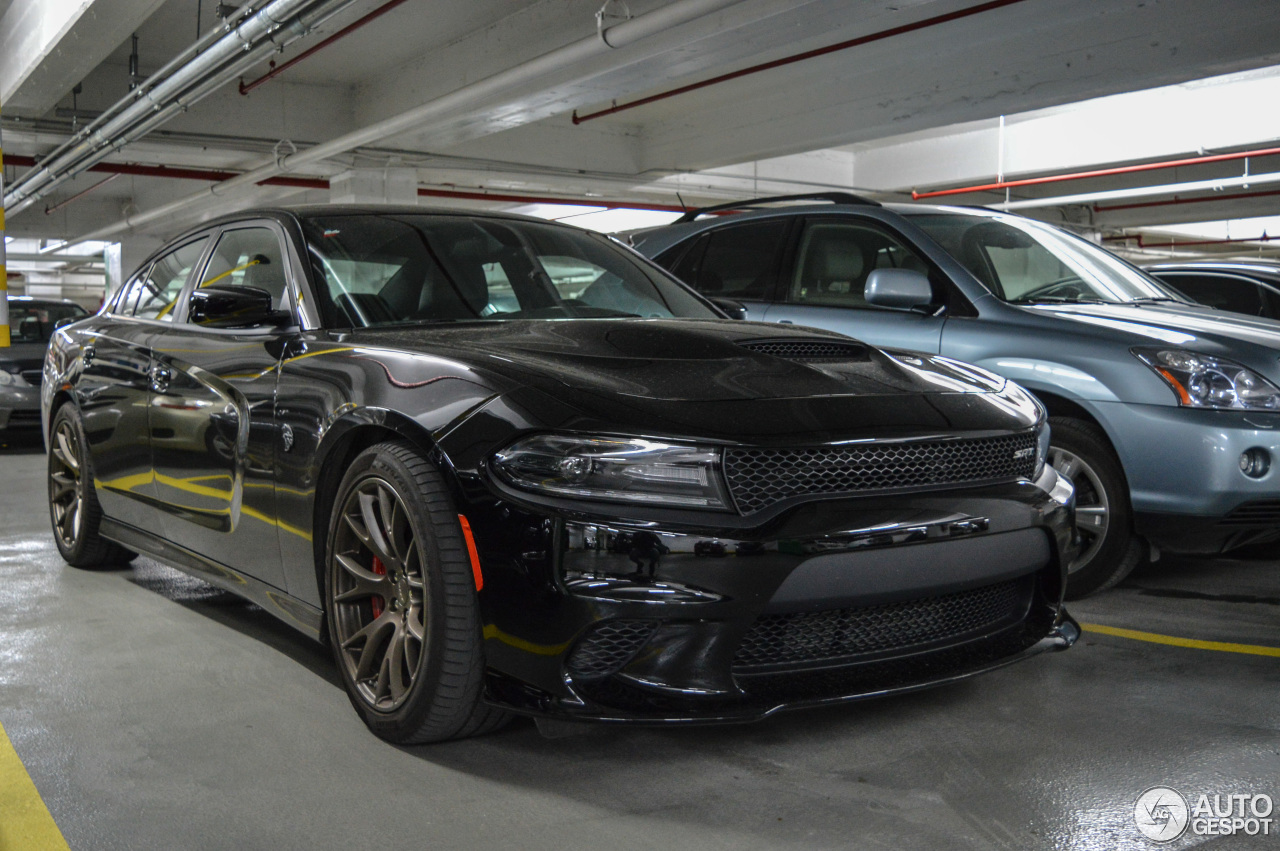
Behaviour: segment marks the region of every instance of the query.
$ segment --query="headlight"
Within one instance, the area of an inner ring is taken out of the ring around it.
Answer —
[[[1280,389],[1261,375],[1231,360],[1178,349],[1144,349],[1133,349],[1133,354],[1154,370],[1174,391],[1181,406],[1211,409],[1254,410],[1280,410]]]
[[[601,500],[726,510],[730,504],[720,472],[720,451],[712,448],[676,445],[635,438],[585,437],[539,435],[522,439],[494,456],[494,466],[505,478],[518,487],[547,494]]]
[[[0,387],[9,386],[15,383],[16,376],[4,369],[0,367]]]
[[[1050,445],[1051,432],[1050,427],[1046,419],[1042,419],[1036,428],[1037,448],[1035,471],[1031,481],[1038,481],[1044,470]]]

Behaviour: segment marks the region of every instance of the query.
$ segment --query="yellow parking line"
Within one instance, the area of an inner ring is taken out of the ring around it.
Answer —
[[[1192,639],[1088,623],[1079,623],[1084,631],[1159,644],[1190,648],[1261,656],[1280,657],[1280,647],[1276,647]]]
[[[0,725],[0,851],[68,851],[68,846],[4,731]]]

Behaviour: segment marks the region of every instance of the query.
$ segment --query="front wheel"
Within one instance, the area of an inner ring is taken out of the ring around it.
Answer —
[[[1102,432],[1092,423],[1073,418],[1055,417],[1050,419],[1051,441],[1048,459],[1050,464],[1075,484],[1077,525],[1082,541],[1081,552],[1068,568],[1067,599],[1078,599],[1112,587],[1124,579],[1142,559],[1142,542],[1134,533],[1127,485],[1119,462]]]
[[[398,441],[373,446],[357,456],[337,489],[326,550],[326,598],[330,640],[338,667],[353,706],[376,735],[393,743],[414,744],[466,737],[496,729],[508,720],[507,713],[482,703],[483,663],[479,614],[473,576],[457,513],[441,474],[411,444]]]
[[[96,497],[88,444],[80,418],[72,404],[64,404],[55,413],[50,432],[48,460],[48,487],[51,518],[55,542],[64,560],[72,566],[83,568],[123,566],[138,555],[102,537],[99,532],[102,513]]]

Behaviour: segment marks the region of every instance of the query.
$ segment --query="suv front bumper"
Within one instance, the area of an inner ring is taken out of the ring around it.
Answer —
[[[1213,554],[1251,543],[1280,539],[1280,413],[1266,413],[1200,410],[1169,406],[1104,403],[1096,405],[1096,413],[1115,446],[1129,483],[1136,531],[1157,546],[1171,551]],[[1258,479],[1247,476],[1239,468],[1240,455],[1250,449],[1264,449],[1271,457],[1271,469]]]

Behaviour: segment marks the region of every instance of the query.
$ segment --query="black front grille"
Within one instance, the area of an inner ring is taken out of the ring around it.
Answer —
[[[566,666],[570,673],[579,678],[591,678],[608,676],[619,670],[630,661],[649,639],[655,630],[658,622],[646,620],[614,620],[604,622],[594,627],[580,640],[568,659]]]
[[[866,358],[867,349],[859,343],[819,340],[772,340],[741,343],[742,347],[758,353],[765,354],[800,362],[824,362],[843,361]]]
[[[996,437],[917,441],[873,442],[848,446],[799,449],[732,448],[725,451],[725,471],[732,495],[741,513],[752,513],[793,497],[847,493],[851,494],[907,488],[935,487],[964,483],[1030,478],[1034,473],[1036,458],[1036,437],[1030,432]]]
[[[1280,500],[1261,500],[1242,504],[1233,509],[1220,521],[1220,525],[1227,526],[1244,526],[1280,524]]]
[[[21,375],[24,380],[33,387],[37,387],[41,386],[43,378],[43,374],[41,369],[27,369],[21,371]]]
[[[740,644],[733,663],[735,672],[781,667],[856,662],[858,657],[943,643],[1014,623],[1024,616],[1030,603],[1030,582],[1025,577],[972,590],[921,599],[853,608],[814,612],[761,615]]]

